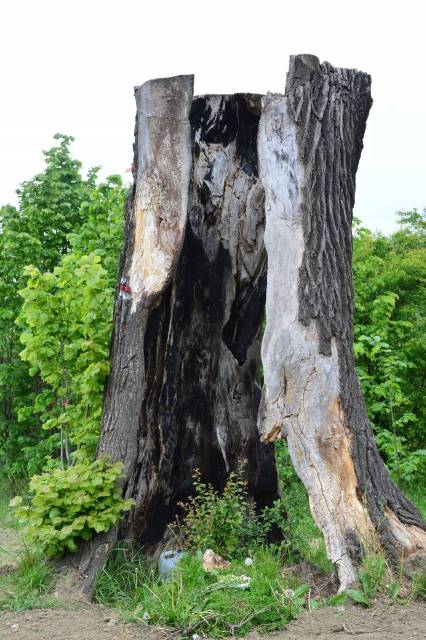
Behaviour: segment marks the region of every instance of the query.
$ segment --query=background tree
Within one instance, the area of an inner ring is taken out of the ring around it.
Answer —
[[[49,420],[49,411],[58,411],[53,405],[47,413],[49,390],[40,375],[43,366],[37,366],[35,355],[26,350],[27,362],[18,357],[23,347],[20,341],[21,327],[15,324],[23,303],[19,291],[24,288],[28,277],[24,267],[31,265],[36,269],[38,286],[51,284],[51,278],[42,276],[44,270],[52,270],[72,251],[75,258],[97,251],[100,263],[104,262],[110,298],[103,311],[105,322],[109,322],[112,296],[111,291],[115,277],[119,247],[121,243],[124,193],[120,178],[110,177],[105,183],[97,184],[97,169],[90,170],[87,180],[81,176],[81,163],[70,156],[70,146],[73,138],[59,134],[54,137],[60,143],[44,153],[46,166],[44,171],[22,185],[18,191],[19,207],[6,206],[1,209],[0,232],[0,293],[4,302],[0,311],[0,453],[2,473],[24,475],[33,473],[41,469],[48,455],[59,451],[59,437],[55,432],[51,437],[41,429],[42,423]],[[70,273],[68,279],[68,293],[73,292],[76,305],[84,292],[84,287],[76,274],[74,284]],[[44,291],[45,299],[51,302],[54,293],[50,286]],[[51,315],[51,325],[45,328],[55,334],[55,316]],[[31,376],[27,361],[32,358]],[[70,269],[70,262],[61,274]],[[38,288],[40,304],[42,290]],[[25,315],[20,322],[25,324]],[[107,365],[100,364],[105,370]]]
[[[21,353],[21,358],[30,365],[29,375],[39,375],[44,387],[35,399],[34,409],[40,417],[42,428],[60,435],[60,457],[62,466],[71,464],[72,449],[77,449],[77,458],[93,459],[98,440],[104,382],[109,369],[109,345],[111,329],[113,292],[108,285],[107,274],[101,264],[100,257],[95,254],[80,257],[73,253],[63,257],[59,266],[51,272],[42,273],[33,267],[26,267],[27,285],[21,292],[24,302],[18,320],[24,330],[19,338],[25,347]]]
[[[425,476],[426,470],[426,405],[424,392],[426,380],[426,252],[425,213],[415,211],[399,213],[400,229],[389,236],[378,233],[373,233],[357,224],[355,229],[354,244],[355,330],[355,350],[358,374],[367,405],[369,417],[373,425],[379,447],[395,479],[407,483]]]

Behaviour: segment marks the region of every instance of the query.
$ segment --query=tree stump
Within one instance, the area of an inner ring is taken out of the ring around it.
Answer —
[[[132,537],[142,544],[158,542],[176,511],[177,503],[192,492],[192,474],[196,468],[219,490],[232,470],[247,478],[250,494],[260,507],[272,503],[278,491],[272,444],[261,444],[255,423],[257,419],[264,443],[286,436],[294,468],[308,491],[312,513],[325,538],[328,556],[336,565],[342,590],[355,581],[362,550],[373,544],[382,546],[390,560],[426,552],[426,527],[419,514],[392,481],[376,447],[353,364],[352,223],[356,174],[371,100],[369,75],[355,70],[337,69],[313,56],[292,56],[284,95],[256,95],[204,96],[192,98],[192,75],[151,81],[136,89],[137,109],[133,191],[128,199],[125,240],[121,262],[112,347],[112,368],[106,390],[98,455],[124,462],[123,494],[135,499],[135,506],[118,528],[94,539],[85,552],[81,565],[86,593],[91,593],[95,575],[117,537]],[[265,382],[260,409],[260,343],[266,292],[266,327],[262,349]]]

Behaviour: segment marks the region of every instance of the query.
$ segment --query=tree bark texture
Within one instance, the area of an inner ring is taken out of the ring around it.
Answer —
[[[369,75],[353,70],[334,68],[328,63],[320,64],[315,56],[296,56],[291,58],[285,95],[269,95],[263,100],[258,143],[260,174],[266,195],[266,221],[265,242],[268,255],[266,326],[262,349],[265,382],[259,416],[259,427],[265,441],[286,437],[294,466],[309,494],[312,513],[325,538],[328,556],[336,565],[342,590],[356,580],[356,568],[362,548],[379,542],[393,563],[402,556],[426,552],[426,526],[416,509],[393,483],[377,449],[355,371],[353,348],[352,215],[355,193],[355,176],[363,144],[363,136],[371,104]]]
[[[111,372],[106,390],[98,455],[124,462],[123,495],[135,498],[135,506],[119,528],[96,538],[85,552],[81,565],[86,592],[90,594],[96,572],[117,537],[132,537],[142,544],[158,542],[176,512],[176,504],[192,493],[192,474],[197,467],[205,480],[222,489],[231,470],[248,479],[248,491],[260,507],[271,503],[277,496],[277,481],[272,444],[261,444],[256,424],[261,392],[259,383],[261,328],[265,302],[267,261],[263,237],[265,220],[264,190],[258,176],[257,139],[261,96],[249,95],[192,97],[192,75],[147,82],[136,90],[137,112],[134,170],[135,184],[127,206],[125,244],[121,260],[119,292],[116,300]]]

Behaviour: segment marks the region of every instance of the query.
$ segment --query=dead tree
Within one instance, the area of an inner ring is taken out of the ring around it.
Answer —
[[[376,538],[391,560],[426,551],[426,527],[418,512],[392,481],[377,449],[354,367],[353,340],[352,237],[351,229],[355,190],[355,180],[367,118],[371,104],[369,75],[353,70],[333,68],[329,63],[320,64],[315,56],[291,57],[285,95],[268,95],[263,103],[259,134],[259,154],[260,172],[266,195],[266,223],[265,242],[268,255],[266,326],[262,349],[265,381],[259,424],[265,440],[271,441],[278,436],[286,437],[294,466],[309,494],[312,513],[324,536],[329,557],[336,565],[342,589],[356,580],[356,567],[362,550]]]
[[[260,113],[260,95],[203,96],[192,99],[192,75],[148,82],[136,90],[137,111],[133,193],[129,198],[112,344],[112,368],[106,390],[98,455],[124,462],[124,495],[135,499],[135,507],[118,529],[96,538],[85,553],[81,566],[87,593],[91,591],[95,574],[117,537],[130,537],[142,544],[158,542],[176,512],[176,503],[191,494],[193,470],[199,468],[204,479],[220,490],[231,470],[246,478],[249,492],[260,508],[277,498],[277,479],[272,445],[261,444],[256,424],[261,393],[260,378],[261,325],[264,311],[267,261],[263,238],[265,220],[263,188],[258,177],[257,136]]]
[[[354,581],[361,550],[377,537],[390,559],[426,551],[426,532],[418,512],[395,486],[377,450],[354,368],[353,341],[352,241],[351,228],[356,175],[370,103],[370,76],[354,70],[336,69],[312,56],[292,56],[285,95],[192,96],[192,76],[151,81],[136,90],[137,110],[133,190],[128,200],[125,238],[115,310],[111,373],[107,384],[98,455],[124,462],[123,494],[136,500],[134,509],[116,529],[94,539],[80,563],[89,594],[97,571],[117,537],[130,536],[143,544],[159,541],[179,502],[191,492],[191,475],[198,466],[206,479],[221,489],[230,470],[245,474],[251,494],[260,506],[271,503],[278,492],[272,445],[261,445],[256,428],[257,419],[265,443],[286,436],[293,463],[309,494],[312,513],[325,538],[328,555],[337,567],[342,589]],[[261,327],[266,293],[266,328],[262,350],[265,385],[258,419]]]

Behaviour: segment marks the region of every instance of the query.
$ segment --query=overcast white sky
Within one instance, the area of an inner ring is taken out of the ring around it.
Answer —
[[[131,163],[135,106],[132,87],[150,78],[195,72],[195,93],[283,92],[290,53],[313,53],[337,66],[355,67],[373,74],[373,101],[358,175],[355,213],[366,225],[388,231],[395,227],[395,211],[426,206],[426,62],[424,1],[406,0],[402,2],[371,0],[334,1],[238,0],[149,0],[82,0],[0,0],[1,95],[0,100],[0,204],[16,202],[15,188],[42,168],[41,150],[51,147],[53,133],[60,132],[75,135],[74,154],[88,167],[102,164],[105,174],[124,173]]]

